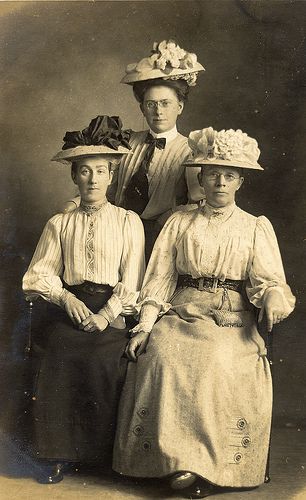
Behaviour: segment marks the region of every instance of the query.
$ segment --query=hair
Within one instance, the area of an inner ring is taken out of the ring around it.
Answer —
[[[157,78],[159,79],[154,79],[136,82],[133,85],[133,92],[136,99],[139,103],[143,103],[145,93],[149,88],[157,86],[162,86],[167,87],[173,89],[176,93],[177,97],[180,102],[186,102],[188,98],[189,91],[189,87],[186,81],[181,79],[175,80],[165,80],[161,78]]]
[[[239,173],[239,177],[244,177],[245,168],[239,168],[241,167],[232,166],[231,168],[235,169]],[[219,166],[217,165],[210,165],[204,164],[206,165],[201,165],[201,174],[202,176],[204,172],[206,167],[213,166]],[[220,166],[222,166],[221,164]]]

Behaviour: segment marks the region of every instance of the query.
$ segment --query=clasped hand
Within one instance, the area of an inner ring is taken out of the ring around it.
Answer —
[[[72,322],[82,330],[89,333],[96,332],[101,332],[105,330],[108,326],[108,322],[103,316],[99,314],[95,314],[81,301],[75,297],[71,297],[66,301],[65,305],[65,309],[68,315]]]

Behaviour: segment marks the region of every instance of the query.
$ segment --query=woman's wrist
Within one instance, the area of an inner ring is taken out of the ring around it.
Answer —
[[[103,317],[108,323],[108,325],[109,325],[111,321],[110,320],[109,316],[105,310],[104,309],[100,309],[102,310],[99,310],[97,314]]]
[[[74,299],[77,297],[66,289],[63,289],[62,293],[60,294],[59,301],[59,306],[63,309],[65,309],[66,305],[69,300]]]
[[[149,335],[151,333],[151,329],[150,331],[146,331],[146,330],[141,329],[136,331],[131,330],[130,333],[130,338],[132,338],[138,335],[138,334],[142,334],[143,333],[147,335]]]

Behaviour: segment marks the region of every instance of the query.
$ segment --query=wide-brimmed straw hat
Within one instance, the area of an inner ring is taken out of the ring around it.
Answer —
[[[129,64],[126,68],[126,75],[122,78],[121,83],[132,84],[137,82],[155,79],[174,80],[182,79],[186,81],[189,86],[195,86],[198,72],[206,69],[198,62],[196,54],[188,52],[180,47],[172,40],[164,40],[159,43],[155,42],[150,56],[142,59],[137,63]]]
[[[123,154],[132,154],[130,144],[129,146],[130,131],[126,130],[122,130],[122,124],[121,119],[117,116],[113,116],[101,115],[91,120],[90,125],[81,131],[66,132],[64,139],[64,144],[62,148],[52,159],[52,161],[57,161],[67,165],[79,158],[84,156],[109,155],[120,158]]]
[[[185,161],[185,166],[214,165],[227,166],[258,170],[264,170],[257,161],[260,155],[260,151],[256,140],[250,137],[239,129],[235,130],[231,129],[227,130],[216,131],[211,127],[200,130],[193,131],[189,134],[188,143],[193,154]]]

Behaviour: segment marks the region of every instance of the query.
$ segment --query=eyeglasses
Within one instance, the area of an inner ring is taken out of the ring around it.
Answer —
[[[173,107],[174,102],[169,100],[162,100],[158,101],[148,100],[144,102],[144,106],[150,111],[155,110],[159,107],[162,109],[166,109],[171,107],[172,105]]]
[[[226,182],[232,182],[235,180],[239,179],[239,177],[238,177],[233,174],[229,173],[230,174],[216,173],[207,173],[209,174],[204,174],[206,178],[210,181],[216,181],[221,176],[223,176]]]

